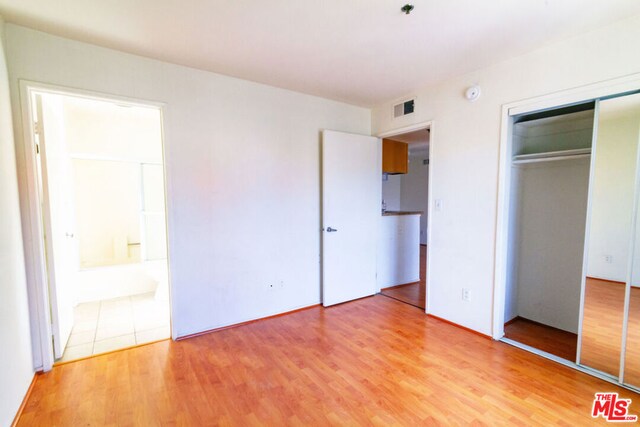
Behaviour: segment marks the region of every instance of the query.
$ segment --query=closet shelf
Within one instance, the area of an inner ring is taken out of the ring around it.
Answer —
[[[517,155],[513,157],[513,164],[522,164],[542,162],[587,158],[591,156],[591,148],[583,148],[579,149],[575,149],[546,152],[529,154]]]

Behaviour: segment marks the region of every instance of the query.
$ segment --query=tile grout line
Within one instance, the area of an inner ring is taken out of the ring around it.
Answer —
[[[134,296],[128,296],[123,300],[129,304],[129,308],[131,319],[132,333],[126,333],[119,335],[106,337],[100,340],[97,340],[97,335],[100,329],[101,316],[105,315],[106,306],[105,303],[110,300],[102,300],[96,301],[96,309],[91,313],[95,313],[94,319],[95,319],[94,327],[87,332],[93,335],[92,340],[86,344],[90,346],[90,352],[87,356],[96,355],[96,344],[105,341],[130,336],[128,335],[133,335],[134,346],[148,342],[145,340],[141,341],[137,333],[151,332],[166,327],[163,325],[154,325],[154,327],[141,329],[137,327],[135,320],[136,314],[144,316],[145,310],[141,310],[136,311],[136,308],[140,308],[135,303]],[[152,310],[154,314],[158,310]],[[149,299],[153,302],[153,298]]]
[[[131,313],[131,319],[133,327],[133,332],[134,342],[137,346],[138,343],[136,327],[135,322],[135,315],[134,304],[132,298],[132,296],[129,296],[130,307]]]
[[[93,356],[94,352],[95,344],[97,336],[98,327],[100,320],[100,315],[102,311],[102,306],[103,302],[101,299],[98,306],[98,315],[96,319],[95,327],[94,332],[94,337],[92,343],[92,348],[91,353]]]

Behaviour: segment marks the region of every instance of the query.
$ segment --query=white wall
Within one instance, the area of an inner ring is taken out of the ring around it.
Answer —
[[[81,267],[88,267],[119,264],[140,261],[140,246],[132,246],[128,244],[141,242],[140,215],[142,189],[141,162],[162,164],[162,126],[160,112],[157,108],[126,106],[88,99],[55,95],[44,95],[43,104],[58,102],[61,104],[67,156],[96,156],[102,158],[124,160],[119,161],[76,158],[72,160],[74,179],[76,218],[76,235],[79,245]],[[163,195],[164,183],[160,174],[154,182],[145,182],[152,185]],[[156,243],[163,243],[165,231],[162,225],[154,231],[160,235]],[[164,211],[164,205],[158,209]]]
[[[419,215],[386,215],[381,217],[380,225],[381,229],[378,251],[377,285],[379,289],[420,281],[420,252],[418,235],[420,222]]]
[[[515,213],[508,218],[507,257],[507,269],[505,277],[505,299],[504,322],[508,322],[518,316],[518,270],[519,248],[520,237],[519,216],[520,196],[521,168],[517,167],[512,167],[511,174],[511,181],[509,184],[509,193],[511,196],[509,200],[509,212]],[[518,143],[521,137],[514,134],[513,139],[514,144]]]
[[[4,23],[0,17],[0,74],[0,258],[0,299],[2,303],[0,309],[0,342],[2,346],[0,353],[0,425],[10,426],[33,377],[33,363],[30,336],[31,336],[29,319],[19,204],[18,188],[16,171],[7,70],[4,51]]]
[[[142,186],[144,195],[143,200],[144,218],[142,245],[142,256],[145,261],[153,260],[167,260],[165,201],[164,172],[162,165],[146,164],[142,168]]]
[[[386,204],[386,209],[390,211],[397,211],[401,209],[401,189],[402,175],[387,175],[386,181],[383,174],[382,187],[382,198]]]
[[[140,246],[129,246],[129,243],[141,243],[140,209],[141,197],[141,171],[140,164],[129,162],[123,162],[77,159],[73,159],[73,178],[76,207],[76,234],[79,245],[80,267],[87,268],[136,262],[140,262]]]
[[[443,200],[443,210],[434,213],[432,220],[430,258],[430,313],[486,334],[491,334],[493,307],[494,265],[495,257],[499,148],[502,105],[512,102],[640,72],[640,57],[637,53],[637,42],[640,38],[640,15],[536,50],[509,60],[422,89],[409,95],[417,95],[416,114],[393,120],[391,102],[375,107],[372,117],[374,135],[429,120],[434,120],[431,137],[432,198]],[[480,84],[483,94],[475,103],[467,102],[463,96],[464,89],[473,84]],[[471,290],[471,301],[461,301],[461,289],[463,285]]]
[[[561,329],[576,333],[579,321],[579,310],[586,222],[590,162],[587,158],[571,160],[514,165],[511,171],[511,181],[508,255],[504,322],[519,316]],[[521,122],[513,127],[514,154],[528,154],[591,147],[594,124],[594,111],[589,111]]]
[[[56,37],[14,25],[7,25],[7,41],[14,112],[19,112],[18,80],[23,79],[130,97],[164,102],[163,122],[168,200],[169,246],[174,337],[279,313],[320,302],[320,130],[331,129],[370,135],[370,110],[276,88],[143,58]],[[24,156],[21,134],[17,141],[19,170],[24,171]],[[26,208],[25,176],[21,175],[22,203]],[[22,129],[21,114],[14,114],[15,128]],[[275,291],[268,285],[281,282],[285,285]]]
[[[627,282],[634,196],[636,181],[638,148],[640,124],[637,116],[606,118],[608,105],[617,99],[601,102],[601,114],[598,126],[597,147],[592,188],[591,219],[589,230],[589,239],[587,275],[591,277],[620,282]],[[605,260],[606,256],[612,256],[612,263]]]
[[[589,158],[524,165],[519,172],[519,203],[516,223],[518,239],[517,258],[517,313],[521,317],[577,334],[578,328],[586,220],[590,162]]]
[[[428,179],[429,165],[424,165],[423,161],[428,159],[428,152],[412,154],[409,157],[409,169],[407,174],[402,175],[401,184],[401,199],[400,197],[401,210],[406,211],[422,211],[423,213],[420,217],[420,244],[427,244],[428,205]]]
[[[110,157],[150,163],[162,163],[162,126],[160,114],[157,108],[150,108],[118,105],[110,102],[104,102],[74,97],[61,97],[63,102],[65,126],[67,141],[67,148],[71,153],[90,154],[105,157]]]

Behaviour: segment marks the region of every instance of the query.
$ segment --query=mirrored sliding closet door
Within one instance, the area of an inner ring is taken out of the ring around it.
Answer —
[[[640,242],[638,198],[638,162],[640,135],[640,93],[598,101],[597,107],[594,146],[592,157],[585,245],[585,262],[583,283],[579,354],[578,364],[596,370],[635,387],[640,387]]]

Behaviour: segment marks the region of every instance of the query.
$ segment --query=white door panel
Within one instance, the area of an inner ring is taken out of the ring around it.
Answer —
[[[40,144],[44,225],[47,268],[51,306],[51,317],[55,359],[62,357],[74,323],[74,296],[75,278],[78,268],[78,249],[75,234],[75,206],[73,194],[71,162],[66,150],[61,101],[55,97],[44,99],[39,94],[36,99],[39,122],[38,140]]]
[[[381,215],[381,144],[378,138],[332,131],[324,131],[322,148],[323,222],[322,252],[323,256],[323,305],[328,306],[374,294],[376,290],[377,247]]]

